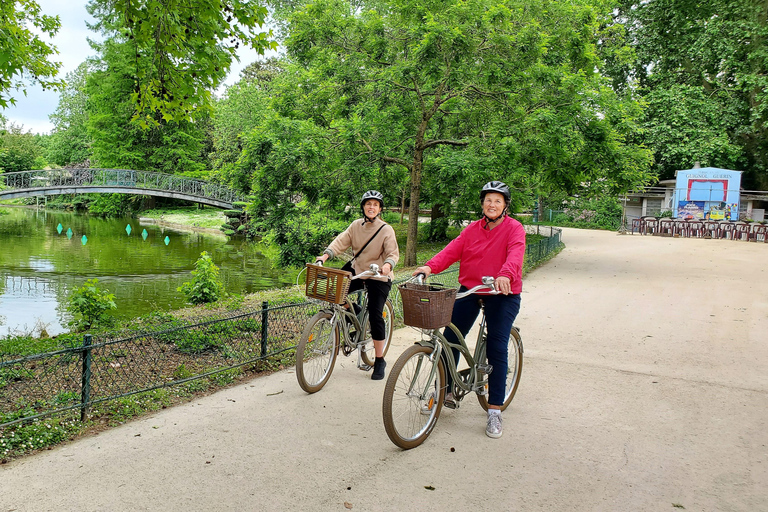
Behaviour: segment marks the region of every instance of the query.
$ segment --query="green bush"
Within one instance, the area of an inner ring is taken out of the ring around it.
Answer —
[[[74,289],[69,296],[67,309],[75,318],[71,323],[79,329],[88,329],[100,322],[105,322],[108,316],[109,311],[117,308],[114,301],[115,295],[101,290],[97,287],[98,279],[87,280],[83,287]]]
[[[193,278],[191,282],[186,282],[176,290],[184,293],[188,301],[195,305],[214,302],[224,295],[224,286],[219,277],[219,269],[213,262],[210,256],[206,251],[203,251],[196,263],[196,269],[192,271]]]

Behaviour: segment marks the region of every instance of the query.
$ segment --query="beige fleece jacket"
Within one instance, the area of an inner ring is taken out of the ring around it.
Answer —
[[[361,219],[354,220],[345,231],[338,235],[324,251],[329,257],[334,258],[351,247],[356,256],[353,265],[356,275],[366,270],[374,263],[381,267],[384,263],[389,263],[393,270],[399,259],[399,250],[394,229],[379,217],[372,222],[365,222]],[[362,253],[358,255],[359,251],[381,226],[384,226]]]

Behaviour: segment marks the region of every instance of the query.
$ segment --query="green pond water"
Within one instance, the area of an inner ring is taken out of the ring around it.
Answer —
[[[114,315],[123,318],[133,318],[154,311],[167,311],[185,306],[185,299],[177,289],[183,283],[192,279],[191,273],[201,252],[206,250],[220,269],[220,275],[228,293],[241,294],[292,284],[297,274],[278,268],[259,250],[260,245],[240,239],[229,239],[223,235],[205,234],[161,227],[135,218],[106,219],[77,213],[39,210],[27,208],[4,208],[8,215],[0,215],[0,337],[22,332],[26,333],[38,331],[41,325],[51,335],[67,331],[70,318],[65,308],[67,294],[74,288],[82,286],[87,279],[97,278],[99,287],[115,294],[117,309]],[[129,235],[125,229],[129,224],[132,228]]]

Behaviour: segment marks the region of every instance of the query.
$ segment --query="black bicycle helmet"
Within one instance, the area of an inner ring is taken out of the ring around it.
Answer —
[[[362,195],[360,205],[362,209],[366,202],[371,199],[375,199],[378,200],[382,209],[384,208],[383,195],[379,192],[375,190],[369,190]]]
[[[504,183],[500,181],[490,181],[484,185],[480,193],[480,199],[482,203],[487,193],[492,192],[500,193],[504,196],[507,206],[510,202],[511,197],[509,187]]]

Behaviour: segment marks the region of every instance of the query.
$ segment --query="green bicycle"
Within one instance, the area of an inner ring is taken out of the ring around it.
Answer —
[[[448,327],[457,335],[458,343],[451,343],[443,335],[440,329],[422,328],[422,339],[404,351],[391,369],[385,388],[383,402],[383,416],[385,429],[390,440],[401,449],[411,449],[423,443],[432,432],[442,409],[447,389],[446,372],[450,372],[453,381],[452,392],[457,408],[466,394],[475,393],[482,408],[488,410],[487,392],[489,375],[494,369],[486,362],[486,328],[485,311],[483,305],[478,336],[473,353],[469,349],[464,338],[455,326],[449,323]],[[508,344],[508,366],[502,411],[508,407],[515,395],[520,381],[523,362],[523,344],[518,328],[512,327]],[[430,294],[445,292],[456,292],[418,284],[424,290],[410,300],[416,306],[439,302],[430,299]],[[455,296],[461,298],[485,288],[496,294],[493,277],[483,277],[483,284]],[[458,349],[468,363],[468,368],[458,370],[452,349]],[[409,307],[403,289],[414,283],[412,279],[400,287],[404,311]],[[421,328],[423,324],[413,326]]]
[[[330,378],[339,352],[347,356],[358,349],[357,368],[369,372],[375,361],[375,351],[370,329],[367,306],[367,294],[365,289],[361,290],[358,302],[360,313],[356,315],[352,301],[347,295],[350,281],[365,276],[380,276],[378,265],[373,264],[369,270],[354,276],[347,272],[319,265],[307,264],[307,296],[325,301],[329,305],[317,313],[308,321],[296,349],[296,373],[298,382],[302,389],[308,393],[314,393],[321,390]],[[392,338],[394,310],[391,300],[386,300],[382,315],[385,322],[385,345],[383,355],[387,352]]]

